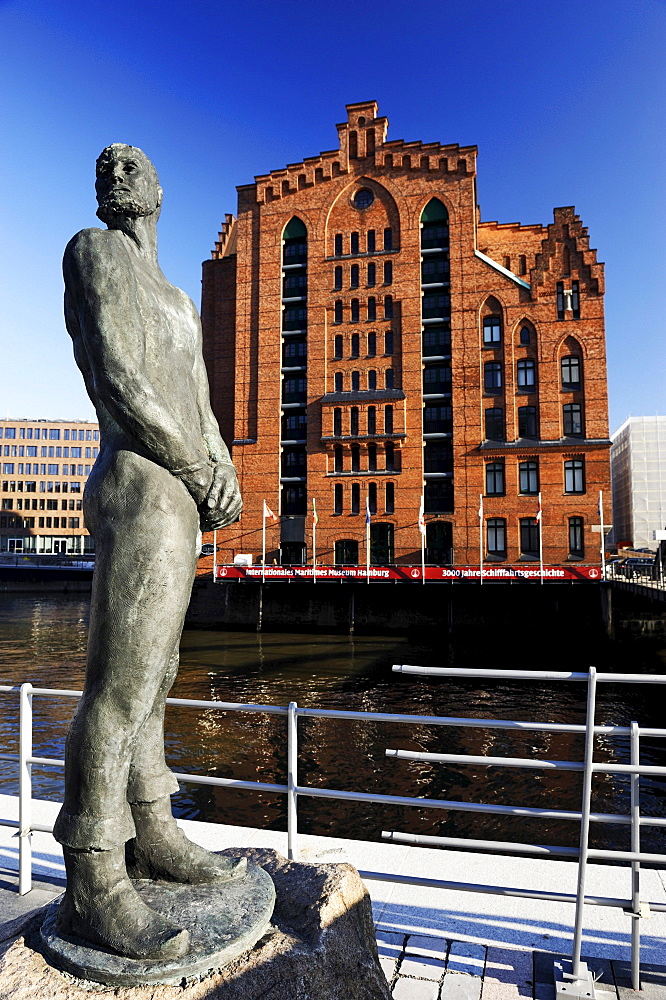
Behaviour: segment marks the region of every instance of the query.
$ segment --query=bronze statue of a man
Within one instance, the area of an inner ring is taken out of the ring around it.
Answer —
[[[97,413],[101,431],[101,451],[84,492],[85,519],[96,545],[85,690],[66,742],[65,801],[53,831],[64,852],[68,886],[57,918],[60,931],[135,958],[178,958],[188,951],[189,934],[143,904],[130,877],[196,882],[243,877],[246,862],[214,855],[189,842],[174,822],[169,797],[179,786],[165,764],[163,726],[165,701],[178,669],[178,646],[200,549],[200,528],[221,528],[239,517],[241,502],[234,468],[210,407],[198,312],[189,297],[168,282],[158,266],[156,228],[163,194],[153,165],[140,149],[115,143],[104,150],[97,161],[98,216],[109,228],[81,230],[69,243],[64,254],[65,316],[76,360]]]

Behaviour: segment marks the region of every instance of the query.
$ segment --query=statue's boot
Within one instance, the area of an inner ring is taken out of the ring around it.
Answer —
[[[170,799],[166,796],[149,803],[132,803],[131,807],[137,836],[126,844],[126,860],[127,870],[131,878],[144,878],[193,884],[244,878],[247,871],[247,860],[214,854],[191,842],[177,825],[172,813]]]
[[[190,937],[188,930],[179,927],[144,904],[126,873],[124,846],[108,850],[77,850],[63,846],[67,878],[66,893],[57,913],[56,926],[61,934],[108,948],[122,955],[135,959],[171,960],[184,956],[189,949]]]

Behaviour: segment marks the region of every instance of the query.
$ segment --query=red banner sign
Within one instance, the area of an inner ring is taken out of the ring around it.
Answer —
[[[265,575],[266,582],[283,581],[297,581],[312,582],[314,574],[313,566],[260,566],[240,567],[229,565],[216,566],[216,580],[251,580],[260,582]],[[600,566],[543,566],[543,582],[599,582],[601,578]],[[515,581],[540,582],[541,572],[539,565],[530,564],[529,566],[483,566],[483,582],[510,582]],[[420,566],[371,566],[369,572],[370,582],[405,582],[412,583],[422,581],[422,571]],[[425,581],[480,581],[480,570],[478,566],[444,567],[426,566],[425,571]],[[323,581],[365,581],[368,575],[365,567],[357,566],[334,567],[330,566],[316,566],[316,579]]]

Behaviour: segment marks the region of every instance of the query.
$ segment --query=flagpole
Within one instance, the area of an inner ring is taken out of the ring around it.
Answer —
[[[421,503],[419,515],[419,528],[421,536],[421,561],[422,583],[424,586],[426,581],[425,570],[425,550],[426,532],[424,514],[424,495],[422,494],[421,499]]]
[[[265,583],[265,573],[266,551],[266,520],[267,512],[265,499],[263,505],[262,532],[262,583]]]
[[[478,514],[479,516],[479,549],[480,571],[480,585],[483,585],[483,494],[480,494],[480,501]]]
[[[369,500],[366,495],[366,583],[369,584],[370,580],[370,517]]]
[[[539,513],[538,519],[539,529],[539,547],[540,569],[540,582],[542,586],[544,583],[543,550],[542,525],[543,521],[542,514],[541,491],[538,495]]]
[[[313,579],[313,583],[316,584],[316,522],[313,518],[312,533],[312,537]]]
[[[605,546],[604,527],[603,504],[603,491],[599,490],[599,506],[600,528],[600,534],[601,540],[600,544],[601,556],[601,577],[602,581],[605,580]]]
[[[214,531],[214,542],[213,565],[213,581],[217,580],[216,579],[217,559],[217,528]]]

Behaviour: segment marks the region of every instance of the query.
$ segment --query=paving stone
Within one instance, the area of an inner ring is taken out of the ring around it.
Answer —
[[[405,935],[378,930],[376,934],[379,959],[380,965],[389,984],[395,975],[399,958],[402,954],[404,945]]]
[[[401,975],[410,976],[439,982],[444,974],[446,958],[449,943],[446,939],[414,935],[410,935],[407,941],[404,957],[399,970]]]
[[[392,991],[392,997],[396,1000],[438,1000],[439,994],[439,983],[435,982],[399,977]]]
[[[489,947],[487,953],[482,992],[482,1000],[519,1000],[519,998],[533,998],[533,962],[531,952],[505,948]]]
[[[450,946],[447,964],[447,973],[466,973],[473,976],[479,977],[483,976],[486,959],[486,948],[482,945],[470,942],[453,941]]]
[[[482,979],[478,976],[472,976],[463,973],[447,972],[444,979],[440,996],[441,1000],[479,1000],[481,995]]]

